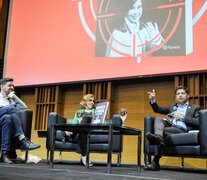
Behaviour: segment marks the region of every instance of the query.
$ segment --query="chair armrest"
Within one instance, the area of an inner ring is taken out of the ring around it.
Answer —
[[[49,149],[50,149],[50,143],[49,145],[50,141],[51,133],[51,129],[52,125],[57,124],[66,123],[66,121],[67,119],[61,115],[55,112],[50,112],[48,118],[48,126],[47,133],[46,144],[46,148]]]
[[[147,116],[145,117],[144,118],[144,153],[148,153],[150,152],[150,148],[149,145],[150,147],[148,140],[147,140],[145,135],[148,131],[149,132],[154,134],[154,120],[155,118],[151,116]]]
[[[154,123],[155,117],[150,116],[146,116],[145,118],[144,116],[144,134],[148,133],[146,132],[154,133]]]
[[[122,152],[123,150],[123,136],[121,135],[113,135],[113,152]],[[122,126],[122,118],[121,120],[120,115],[116,114],[114,114],[112,118],[112,124],[113,124],[117,125]]]
[[[122,118],[121,120],[120,115],[116,114],[114,114],[112,118],[112,124],[122,126]]]
[[[48,128],[49,128],[53,125],[55,124],[66,123],[66,121],[67,119],[61,115],[55,112],[51,112],[50,114],[49,112],[48,121]]]
[[[30,139],[31,137],[32,120],[33,111],[28,109],[24,110],[22,110],[18,111],[18,115],[20,119],[20,123],[21,121],[23,131],[26,137]]]
[[[207,137],[207,110],[200,110],[199,112],[200,116],[199,121],[199,131],[200,129],[199,135],[199,139],[201,150],[201,155],[207,155],[207,139],[206,141]]]

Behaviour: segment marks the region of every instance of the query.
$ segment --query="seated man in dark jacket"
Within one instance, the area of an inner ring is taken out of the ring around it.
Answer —
[[[148,92],[150,100],[150,104],[154,111],[154,112],[167,115],[167,118],[163,118],[157,117],[155,118],[154,129],[154,134],[148,133],[146,133],[146,137],[151,145],[165,146],[165,142],[164,139],[168,134],[183,133],[188,132],[189,129],[198,127],[199,123],[199,111],[200,107],[196,105],[191,105],[188,100],[189,98],[189,92],[188,88],[181,86],[180,86],[175,89],[175,96],[176,102],[166,107],[162,107],[158,105],[155,99],[155,90],[151,91],[153,92]],[[160,169],[159,161],[160,157],[161,156],[154,156],[154,158],[151,164],[146,165],[144,168],[146,170],[151,170],[155,171]]]
[[[9,156],[10,153],[12,148],[11,145],[12,139],[17,139],[21,144],[21,149],[22,151],[26,151],[36,149],[40,147],[40,145],[34,144],[31,143],[25,136],[22,129],[21,123],[19,117],[17,113],[18,110],[22,110],[27,108],[26,104],[20,99],[16,96],[14,92],[14,88],[13,79],[11,78],[4,78],[0,80],[1,89],[0,96],[0,117],[1,137],[1,150],[2,152],[1,157],[1,161],[5,163],[12,163]]]

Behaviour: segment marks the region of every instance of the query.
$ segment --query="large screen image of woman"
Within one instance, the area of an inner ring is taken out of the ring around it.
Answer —
[[[11,0],[8,24],[7,38],[4,59],[4,76],[14,77],[15,81],[15,86],[21,86],[60,83],[66,83],[103,80],[108,79],[140,77],[204,71],[207,70],[207,52],[205,49],[207,46],[207,0],[116,0],[17,0]]]

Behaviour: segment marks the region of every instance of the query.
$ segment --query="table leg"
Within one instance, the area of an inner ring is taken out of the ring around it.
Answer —
[[[109,125],[109,130],[108,145],[108,152],[107,167],[107,173],[111,174],[109,173],[111,173],[111,168],[112,154],[112,150],[113,136],[113,125]]]
[[[138,172],[141,172],[141,155],[142,141],[142,134],[141,132],[138,136],[138,140],[137,155],[137,168]]]
[[[90,133],[88,133],[87,136],[87,148],[86,161],[86,167],[89,168],[89,156],[90,152],[89,154],[90,150]]]
[[[52,168],[53,168],[54,155],[55,143],[55,135],[54,124],[51,128],[51,134],[48,134],[51,136],[50,141],[50,158],[49,167]]]

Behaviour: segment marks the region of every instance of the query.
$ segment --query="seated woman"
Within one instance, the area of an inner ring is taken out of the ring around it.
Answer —
[[[82,99],[80,103],[80,108],[76,111],[72,125],[73,124],[78,124],[91,123],[92,120],[95,114],[94,94],[86,94]],[[75,138],[78,134],[78,139],[79,149],[76,151],[81,153],[81,163],[85,166],[86,166],[86,162],[87,144],[87,133],[85,132],[77,134],[73,133],[71,136],[71,138]],[[93,166],[93,165],[90,161],[89,163],[89,167]],[[66,134],[67,136],[67,131]]]

